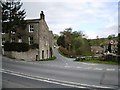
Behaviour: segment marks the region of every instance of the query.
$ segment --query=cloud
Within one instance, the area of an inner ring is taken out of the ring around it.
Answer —
[[[94,2],[92,3],[99,2],[116,2],[114,1],[118,2],[120,0],[56,0],[58,1],[54,0],[20,0],[23,2],[72,2],[70,3],[77,2],[82,2],[80,3],[89,2]]]
[[[115,34],[117,37],[118,33],[118,25],[116,24],[112,24],[105,27],[105,28],[97,33],[100,37],[107,37],[112,34]]]
[[[26,10],[27,14],[27,18],[39,18],[40,11],[44,11],[46,17],[45,17],[47,22],[50,29],[51,31],[52,29],[54,33],[59,34],[59,32],[65,29],[65,28],[72,27],[73,29],[74,30],[78,30],[76,31],[82,30],[91,38],[96,38],[96,36],[100,34],[101,37],[110,34],[114,33],[114,31],[116,24],[118,15],[117,10],[117,2],[118,0],[81,0],[44,0],[33,0],[27,1],[29,0],[24,0],[23,7]],[[106,31],[106,33],[107,34],[102,35],[102,33],[100,32]],[[109,32],[106,30],[111,30],[111,32]]]

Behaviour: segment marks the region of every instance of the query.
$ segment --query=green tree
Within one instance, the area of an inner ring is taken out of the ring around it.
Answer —
[[[76,36],[73,40],[73,44],[72,45],[73,49],[72,47],[74,54],[75,52],[78,56],[80,53],[80,48],[84,43],[83,39],[79,36],[77,38]]]
[[[72,28],[67,28],[62,32],[61,33],[64,37],[65,47],[67,50],[71,50],[72,40]]]
[[[7,0],[4,2],[0,2],[2,7],[2,32],[8,33],[9,35],[9,42],[11,38],[11,31],[12,31],[16,32],[18,28],[20,29],[24,29],[26,27],[26,23],[24,19],[26,15],[24,14],[26,14],[25,10],[21,10],[21,6],[24,4],[19,1],[21,0]]]
[[[80,51],[82,55],[89,55],[87,56],[92,55],[91,50],[90,44],[89,44],[88,40],[84,38],[83,40],[84,42],[80,49],[82,50]]]
[[[109,35],[108,38],[110,40],[114,37],[111,35]]]
[[[59,46],[61,46],[65,48],[65,50],[63,50],[63,53],[70,52],[66,55],[70,56],[73,55],[71,56],[82,55],[86,55],[84,54],[90,53],[90,46],[88,40],[82,37],[83,35],[83,34],[80,30],[79,32],[77,31],[72,32],[72,29],[70,28],[66,28],[62,33],[61,31],[61,36],[59,37],[57,42]]]
[[[64,47],[65,49],[65,40],[64,35],[63,35],[59,37],[57,41],[57,45],[60,46]]]
[[[59,35],[55,34],[54,33],[54,38],[56,41],[59,37]]]

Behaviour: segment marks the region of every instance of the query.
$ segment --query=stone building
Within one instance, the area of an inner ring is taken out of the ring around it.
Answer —
[[[26,43],[30,44],[28,45],[38,44],[39,48],[37,51],[38,60],[39,59],[45,59],[49,58],[53,56],[53,35],[52,31],[49,31],[49,28],[45,20],[45,16],[43,12],[44,11],[41,11],[40,16],[40,18],[38,19],[30,19],[26,20],[27,24],[26,29],[24,30],[19,30],[19,29],[15,32],[11,32],[11,42]],[[7,33],[2,32],[2,44],[9,40],[9,37]],[[35,53],[34,58],[36,55]]]
[[[91,52],[92,52],[96,54],[101,54],[105,51],[104,50],[102,47],[98,46],[91,46]]]
[[[111,40],[109,41],[108,48],[107,49],[109,53],[115,53],[115,54],[117,53],[117,49],[118,49],[118,41],[117,40]],[[108,49],[109,48],[109,49]]]

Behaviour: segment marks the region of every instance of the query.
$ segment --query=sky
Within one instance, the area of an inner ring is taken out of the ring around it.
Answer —
[[[21,0],[23,3],[22,9],[25,9],[26,13],[26,19],[33,19],[40,18],[40,12],[43,11],[44,11],[45,17],[45,19],[49,27],[49,30],[52,30],[54,34],[60,34],[60,32],[65,30],[65,28],[67,28],[71,27],[73,31],[82,31],[88,38],[93,39],[97,37],[95,36],[99,36],[99,38],[103,38],[108,37],[108,35],[114,34],[117,35],[118,31],[118,1],[120,0]]]

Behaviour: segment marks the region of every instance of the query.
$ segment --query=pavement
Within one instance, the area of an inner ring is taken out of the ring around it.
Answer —
[[[30,62],[25,61],[21,61],[14,59],[15,60],[6,57],[2,57],[2,66],[3,88],[23,87],[24,88],[53,88],[51,87],[58,88],[92,88],[109,89],[107,90],[112,89],[117,90],[118,88],[118,72],[119,70],[117,65],[112,65],[100,64],[90,63],[78,62],[72,61],[75,59],[73,58],[67,58],[59,54],[57,49],[55,47],[54,52],[54,53],[57,58],[56,60],[50,61],[28,61]]]

